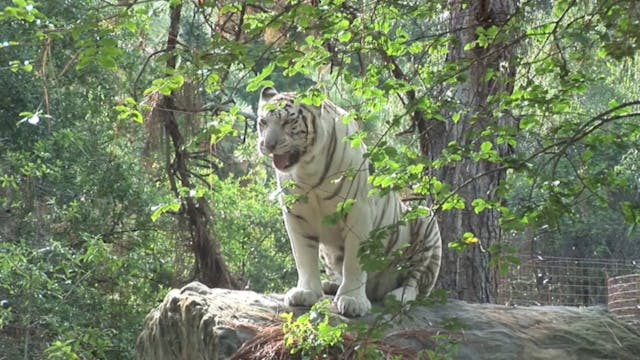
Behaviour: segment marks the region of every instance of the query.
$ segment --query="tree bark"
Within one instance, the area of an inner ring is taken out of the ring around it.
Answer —
[[[434,159],[438,158],[449,143],[454,142],[465,149],[478,150],[482,142],[490,140],[501,156],[508,155],[511,150],[506,144],[497,144],[496,139],[479,134],[489,126],[504,125],[517,126],[516,120],[506,114],[497,114],[490,100],[492,96],[512,93],[516,68],[510,63],[514,53],[514,47],[505,40],[494,42],[485,47],[477,46],[464,51],[464,45],[478,38],[475,30],[479,27],[488,28],[493,25],[505,31],[503,27],[515,13],[516,0],[475,0],[469,1],[451,0],[450,32],[455,35],[455,40],[451,43],[446,61],[457,64],[465,76],[465,80],[459,82],[451,90],[459,108],[452,106],[445,117],[450,119],[456,110],[465,109],[459,121],[434,121],[419,123],[418,128],[421,133],[422,152]],[[479,161],[464,157],[462,161],[436,169],[436,175],[440,180],[452,186],[465,201],[465,209],[446,211],[440,214],[439,221],[444,247],[443,267],[440,273],[439,287],[450,291],[451,297],[477,302],[491,302],[495,296],[497,281],[497,270],[489,266],[491,257],[489,247],[500,242],[499,213],[494,209],[485,210],[476,215],[470,203],[477,198],[492,200],[497,198],[496,189],[507,173],[499,162]],[[479,241],[459,253],[446,245],[461,239],[466,232],[472,232]],[[489,69],[496,75],[485,81],[485,75]]]
[[[231,288],[235,285],[233,279],[219,250],[218,242],[213,234],[212,225],[212,217],[208,201],[204,197],[194,197],[190,191],[186,194],[179,189],[195,190],[194,185],[191,180],[191,175],[188,165],[188,153],[183,136],[176,118],[176,105],[174,100],[175,94],[168,95],[161,95],[157,103],[156,110],[172,143],[173,156],[171,160],[167,161],[166,168],[172,191],[181,201],[180,222],[184,224],[189,233],[189,245],[193,252],[195,259],[194,279],[195,279],[210,287]],[[182,6],[179,4],[171,8],[170,25],[166,46],[166,50],[170,55],[166,61],[167,74],[176,69],[176,57],[174,52],[179,34],[181,12]]]

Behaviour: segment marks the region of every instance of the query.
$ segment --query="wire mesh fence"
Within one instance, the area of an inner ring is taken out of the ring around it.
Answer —
[[[640,273],[624,275],[608,278],[608,309],[613,316],[626,323],[640,330]]]
[[[501,304],[526,306],[535,305],[556,305],[579,306],[607,305],[607,279],[612,277],[640,272],[640,261],[584,258],[555,257],[549,256],[534,255],[523,259],[520,265],[513,267],[506,275],[501,277],[498,287],[497,302]]]

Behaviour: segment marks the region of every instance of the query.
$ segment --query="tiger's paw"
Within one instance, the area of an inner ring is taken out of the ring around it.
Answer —
[[[417,298],[418,292],[416,288],[411,286],[404,286],[406,287],[401,287],[394,290],[387,294],[392,296],[403,304],[405,304],[408,302],[413,301]]]
[[[322,295],[322,293],[315,292],[311,290],[296,287],[291,289],[285,294],[284,300],[286,306],[310,306],[314,304],[319,300]]]
[[[371,308],[371,304],[366,296],[355,296],[341,295],[336,298],[335,301],[339,313],[345,316],[350,317],[359,317],[364,315],[368,313]]]

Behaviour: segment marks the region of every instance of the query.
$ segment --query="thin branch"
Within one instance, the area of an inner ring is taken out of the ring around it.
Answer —
[[[137,102],[138,101],[137,90],[137,85],[149,62],[154,56],[167,52],[172,51],[172,49],[167,48],[163,48],[165,49],[158,50],[152,53],[147,57],[143,63],[142,67],[138,73],[132,85],[132,95],[133,99]]]

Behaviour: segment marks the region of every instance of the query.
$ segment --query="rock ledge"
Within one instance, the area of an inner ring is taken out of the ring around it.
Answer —
[[[419,350],[429,346],[416,337],[402,336],[414,330],[432,330],[442,328],[442,324],[453,319],[467,326],[454,336],[459,340],[457,359],[506,359],[637,359],[640,355],[640,333],[612,318],[604,307],[582,308],[552,306],[534,307],[509,307],[485,304],[472,304],[452,300],[446,304],[411,309],[406,317],[399,318],[388,332],[389,338],[397,344]],[[241,345],[254,337],[261,327],[277,325],[280,312],[287,311],[301,312],[306,309],[292,309],[284,307],[281,295],[264,295],[249,291],[238,291],[222,289],[210,289],[199,283],[195,282],[169,292],[162,303],[147,315],[142,332],[139,336],[136,347],[138,359],[158,360],[189,359],[214,360],[231,358]],[[365,321],[373,321],[373,316],[369,316]]]

